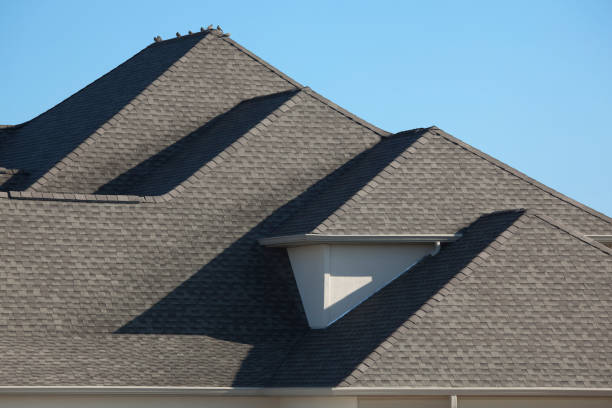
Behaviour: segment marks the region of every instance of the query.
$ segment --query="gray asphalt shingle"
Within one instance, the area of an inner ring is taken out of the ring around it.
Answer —
[[[0,250],[0,381],[5,385],[250,386],[534,386],[611,387],[612,353],[610,348],[612,281],[611,251],[579,234],[612,234],[610,218],[547,188],[433,127],[391,135],[351,114],[284,75],[218,32],[203,32],[153,44],[70,98],[23,125],[0,128],[0,217],[4,237]],[[256,240],[265,236],[312,232],[322,234],[397,234],[458,233],[464,236],[416,266],[325,330],[309,330],[285,249],[261,247]]]

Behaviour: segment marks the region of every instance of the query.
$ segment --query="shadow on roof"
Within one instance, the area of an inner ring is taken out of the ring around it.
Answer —
[[[420,309],[429,300],[492,242],[522,215],[523,211],[511,211],[481,217],[465,229],[463,237],[458,241],[445,245],[436,257],[427,257],[419,264],[374,295],[329,328],[322,330],[310,330],[293,349],[267,385],[272,386],[336,386],[343,382],[370,354]],[[237,376],[234,385],[239,386],[248,383],[248,370],[243,379],[241,371]],[[251,364],[249,355],[244,363],[245,368]]]
[[[23,170],[19,176],[10,179],[0,186],[0,190],[25,190],[50,169],[89,137],[98,129],[138,95],[196,44],[206,34],[197,34],[183,37],[180,41],[169,41],[149,46],[116,68],[52,108],[25,124],[0,132],[0,167]]]
[[[218,116],[190,134],[96,190],[96,194],[123,194],[147,196],[153,196],[165,194],[173,189],[195,173],[203,166],[258,124],[299,91],[290,91],[251,99],[240,103],[225,113]]]
[[[294,342],[309,330],[286,251],[282,248],[268,248],[260,246],[257,240],[263,236],[267,236],[293,214],[299,213],[304,206],[318,200],[322,195],[326,197],[325,210],[318,215],[327,217],[358,191],[386,165],[411,144],[415,137],[411,136],[387,139],[348,162],[313,185],[302,194],[279,208],[235,242],[197,272],[147,310],[116,330],[116,334],[163,334],[204,335],[227,341],[253,345],[248,359],[242,363],[241,373],[236,381],[240,383],[262,384],[273,372],[272,368],[277,367]],[[193,155],[194,161],[200,164],[203,156],[211,153],[186,147],[200,145],[206,141],[196,136],[183,147],[186,155]],[[345,177],[353,166],[365,166],[359,173],[359,177]],[[290,95],[277,95],[274,105],[278,105]],[[236,128],[225,121],[213,126]],[[370,152],[379,158],[373,161],[365,158]],[[172,160],[183,161],[182,154]],[[334,190],[333,194],[327,194],[330,188]],[[214,143],[227,144],[218,140]]]
[[[197,272],[147,310],[116,330],[115,334],[204,335],[227,341],[252,345],[247,359],[231,363],[241,365],[233,386],[261,386],[270,382],[270,377],[288,356],[280,371],[288,373],[286,379],[274,381],[284,384],[337,384],[377,346],[466,264],[499,233],[505,229],[506,223],[488,234],[468,234],[468,240],[460,240],[467,249],[458,260],[453,258],[452,269],[440,271],[433,282],[422,277],[426,275],[424,269],[417,269],[422,276],[411,273],[396,282],[404,282],[406,292],[411,290],[411,284],[421,284],[413,296],[405,296],[404,303],[392,305],[380,300],[386,289],[325,331],[309,331],[285,248],[263,248],[256,241],[263,236],[267,236],[286,220],[314,200],[326,197],[325,211],[312,218],[313,222],[328,216],[359,190],[383,168],[384,164],[373,165],[383,158],[387,164],[413,142],[414,135],[384,140],[368,151],[363,153],[309,188],[306,192],[279,208],[227,248]],[[359,177],[352,176],[357,165],[366,167],[358,172]],[[375,153],[379,159],[371,160],[366,157]],[[306,369],[305,376],[292,372]],[[316,366],[328,366],[322,372]],[[360,310],[371,310],[365,314]]]
[[[311,200],[305,200],[300,211],[295,213],[269,235],[272,236],[282,236],[296,234],[310,233],[346,202],[359,192],[394,160],[413,144],[421,136],[425,129],[416,129],[384,138],[374,146],[360,154],[348,162],[337,171],[335,175],[324,180],[315,187],[318,191]]]

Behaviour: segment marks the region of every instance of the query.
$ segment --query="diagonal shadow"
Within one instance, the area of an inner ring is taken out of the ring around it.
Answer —
[[[327,216],[351,197],[383,168],[416,140],[416,134],[406,134],[395,138],[385,139],[372,148],[362,153],[315,184],[299,196],[280,207],[185,281],[147,310],[117,330],[116,334],[167,334],[204,335],[228,341],[252,345],[248,358],[242,362],[240,372],[236,380],[237,385],[252,385],[263,384],[279,364],[296,340],[309,331],[286,251],[281,248],[264,248],[257,243],[258,239],[269,234],[286,220],[322,197],[326,197],[325,209],[308,218],[310,222],[317,223],[320,217]],[[334,194],[328,194],[329,189],[335,189]]]
[[[287,91],[279,93],[255,98],[240,103],[233,108],[208,122],[200,128],[99,188],[95,194],[131,194],[152,196],[165,194],[187,179],[199,169],[258,124],[299,91]]]
[[[0,190],[23,190],[27,188],[85,140],[117,113],[202,39],[205,33],[197,33],[190,36],[151,45],[111,71],[39,116],[19,126],[6,129],[0,133],[0,167],[23,170],[20,174],[10,179],[0,186]]]
[[[367,300],[329,328],[322,330],[309,330],[292,349],[272,378],[265,385],[270,386],[335,386],[341,383],[381,344],[412,316],[447,283],[522,215],[523,211],[518,210],[483,216],[466,228],[463,237],[458,241],[445,245],[438,255],[426,258],[420,263]],[[234,386],[248,384],[248,369],[245,373],[239,372],[235,379]],[[249,355],[242,365],[246,368],[251,364]]]

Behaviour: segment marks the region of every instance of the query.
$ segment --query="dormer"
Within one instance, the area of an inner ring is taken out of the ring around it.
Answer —
[[[287,248],[293,272],[310,327],[314,329],[326,328],[345,314],[419,262],[423,257],[436,254],[442,243],[456,240],[461,235],[335,235],[303,234],[297,235],[264,238],[259,241],[264,246]]]

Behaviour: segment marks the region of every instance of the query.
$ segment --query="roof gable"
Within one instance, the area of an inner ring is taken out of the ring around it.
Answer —
[[[429,129],[405,132],[391,136],[357,158],[338,179],[283,226],[273,232],[274,236],[309,233],[333,235],[420,234],[452,234],[462,229],[482,214],[504,208],[528,208],[544,212],[586,234],[612,234],[612,219],[566,197],[436,128]]]

